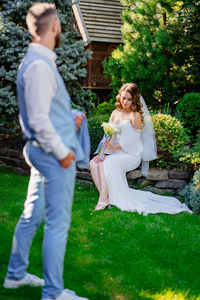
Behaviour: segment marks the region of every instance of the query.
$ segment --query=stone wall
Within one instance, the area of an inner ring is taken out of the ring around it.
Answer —
[[[189,171],[184,171],[175,169],[171,170],[161,170],[154,168],[149,170],[149,174],[147,177],[143,177],[141,173],[140,169],[134,170],[127,173],[127,178],[129,186],[134,185],[143,186],[145,190],[146,190],[158,193],[162,193],[166,192],[174,194],[179,194],[180,190],[184,188],[187,185],[191,178],[191,175]],[[92,180],[89,167],[88,168],[82,169],[77,169],[77,178],[85,181],[92,182]]]
[[[30,173],[30,169],[28,165],[26,163],[23,157],[22,151],[5,148],[0,148],[0,166],[9,166],[12,168],[13,172],[23,175],[29,175]]]
[[[139,169],[131,171],[132,172],[127,173],[127,178],[129,185],[136,185],[143,186],[145,190],[147,190],[158,193],[168,192],[174,194],[179,194],[180,190],[184,188],[190,180],[192,174],[188,171],[183,171],[174,169],[172,170],[161,170],[154,168],[149,170],[149,174],[146,178],[142,176],[141,172]],[[0,148],[0,165],[9,166],[12,168],[13,172],[23,175],[29,175],[30,173],[29,167],[24,160],[23,156],[22,151],[18,150],[14,150],[5,148]],[[90,172],[89,166],[86,168],[77,170],[77,179],[86,181],[92,183],[92,180]]]

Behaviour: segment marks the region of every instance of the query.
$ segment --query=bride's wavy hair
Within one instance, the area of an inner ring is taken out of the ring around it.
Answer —
[[[123,91],[128,92],[131,94],[132,98],[131,111],[134,112],[139,112],[141,116],[142,122],[144,125],[144,119],[143,115],[142,106],[143,106],[140,100],[140,96],[138,86],[134,83],[127,83],[123,85],[119,91],[117,96],[116,97],[116,101],[115,105],[117,109],[118,110],[122,110],[121,99],[121,94]]]

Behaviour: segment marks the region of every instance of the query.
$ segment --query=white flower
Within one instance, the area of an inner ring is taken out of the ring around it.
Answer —
[[[109,135],[110,136],[119,131],[115,124],[111,122],[105,123],[107,122],[103,122],[101,126],[103,127],[104,131],[104,133]]]

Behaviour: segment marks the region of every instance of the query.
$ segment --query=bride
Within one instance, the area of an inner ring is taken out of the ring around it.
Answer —
[[[109,121],[115,124],[119,130],[114,134],[105,142],[106,150],[106,155],[104,161],[100,161],[100,156],[96,155],[90,162],[91,175],[99,193],[99,200],[94,210],[102,210],[109,208],[113,205],[124,211],[128,211],[142,213],[145,215],[149,214],[162,213],[175,214],[185,211],[192,213],[189,208],[174,197],[162,196],[149,192],[137,190],[129,188],[126,178],[126,172],[136,169],[142,163],[142,174],[147,175],[150,160],[156,159],[157,155],[154,131],[150,115],[143,99],[139,93],[137,85],[133,83],[128,83],[122,86],[116,98],[116,108],[112,113]]]

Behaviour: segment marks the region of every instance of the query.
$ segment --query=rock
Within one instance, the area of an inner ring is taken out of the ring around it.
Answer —
[[[80,182],[87,183],[90,185],[94,185],[94,183],[90,181],[85,180],[78,178],[77,179],[78,184],[79,182],[82,183]]]
[[[165,193],[169,193],[174,195],[175,194],[175,190],[173,189],[160,189],[155,187],[151,187],[150,186],[146,187],[146,190],[151,192],[161,194]]]
[[[8,165],[4,162],[0,160],[0,167],[3,167]]]
[[[83,171],[90,172],[90,167],[89,162],[85,168],[81,168],[77,167],[77,170],[82,172]]]
[[[163,188],[167,189],[165,188],[174,189],[179,189],[184,188],[187,184],[185,180],[171,179],[170,179],[166,181],[160,181],[155,184],[155,187],[158,188]]]
[[[23,168],[27,170],[31,169],[30,168],[26,163],[24,159],[22,160],[17,158],[13,158],[4,156],[0,156],[0,159],[5,163],[8,165],[18,167]]]
[[[5,163],[11,166],[13,166],[20,167],[21,165],[21,160],[14,158],[4,156],[0,156],[0,159]]]
[[[0,148],[0,156],[4,156],[14,158],[23,159],[23,155],[22,151],[18,150],[16,150],[5,148]]]
[[[146,177],[147,180],[157,181],[160,180],[168,180],[168,170],[161,170],[154,168],[153,168],[149,170],[149,174]]]
[[[175,169],[174,170],[170,170],[169,173],[169,179],[186,179],[186,180],[190,178],[190,175],[188,171],[183,171]]]
[[[153,182],[144,178],[139,178],[138,180],[138,184],[142,186],[148,186],[153,184]]]
[[[128,179],[132,179],[133,180],[137,178],[142,177],[141,170],[135,170],[131,171],[127,173],[127,177]]]
[[[30,168],[29,164],[28,166],[25,160],[22,160],[21,163],[21,168],[28,170],[30,169]]]
[[[77,176],[76,174],[77,179],[80,179],[88,181],[92,181],[92,178],[90,173],[89,172],[81,171],[77,171]]]
[[[12,170],[14,173],[19,174],[25,176],[29,176],[30,175],[30,171],[28,170],[23,169],[18,167],[13,167]]]

